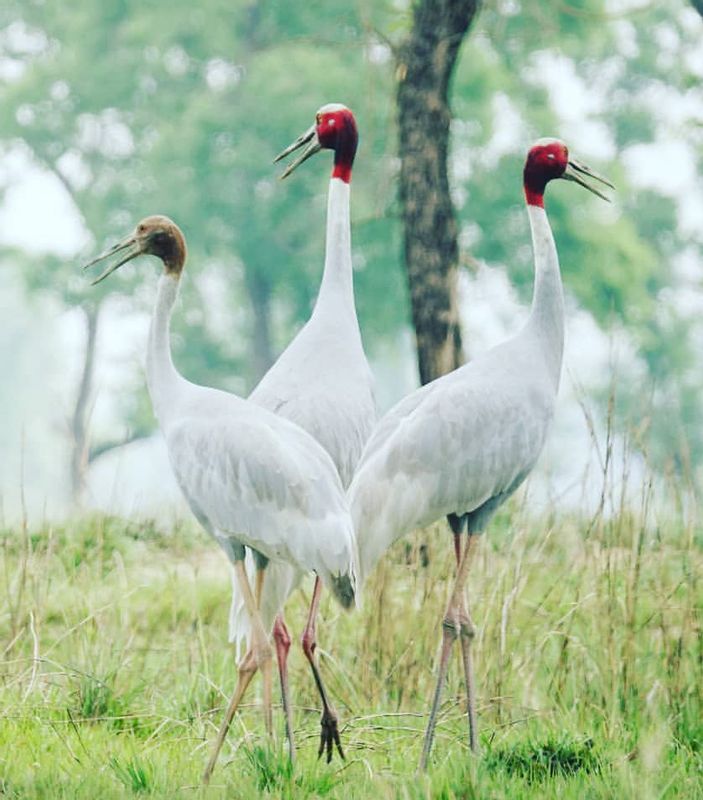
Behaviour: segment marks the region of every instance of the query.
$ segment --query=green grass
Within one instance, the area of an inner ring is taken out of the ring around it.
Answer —
[[[501,511],[484,543],[469,585],[469,601],[477,627],[476,654],[482,757],[469,755],[459,658],[452,660],[429,774],[416,775],[439,640],[439,623],[449,591],[453,557],[450,536],[442,525],[399,542],[369,581],[362,610],[347,615],[325,599],[318,632],[322,669],[339,712],[347,761],[328,765],[316,759],[319,711],[314,686],[299,648],[291,650],[291,677],[299,760],[293,771],[286,760],[281,711],[275,708],[275,739],[267,740],[257,702],[258,683],[233,725],[209,789],[198,784],[225,703],[237,673],[226,637],[230,574],[216,545],[190,524],[169,531],[108,518],[91,518],[51,528],[0,530],[0,798],[224,797],[231,798],[544,798],[703,798],[703,592],[701,585],[703,554],[700,531],[674,516],[621,514],[611,519],[529,518],[516,502]],[[286,617],[297,638],[305,618],[306,595],[300,592],[291,602]]]

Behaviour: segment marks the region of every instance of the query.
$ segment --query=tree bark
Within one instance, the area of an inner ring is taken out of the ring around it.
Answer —
[[[86,333],[86,341],[82,372],[70,425],[72,444],[70,459],[70,472],[72,499],[75,504],[80,504],[84,488],[89,449],[88,422],[89,417],[88,408],[92,392],[100,305],[82,307],[85,315]]]
[[[458,252],[457,225],[449,188],[447,161],[451,115],[448,91],[460,46],[479,7],[479,0],[420,0],[415,6],[411,33],[398,52],[397,74],[398,78],[397,97],[399,136],[399,151],[401,162],[399,191],[404,229],[404,253],[417,345],[420,380],[424,384],[460,365],[463,361],[457,294]]]

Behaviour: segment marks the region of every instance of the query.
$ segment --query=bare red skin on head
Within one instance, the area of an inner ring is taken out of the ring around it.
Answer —
[[[528,153],[523,173],[525,197],[528,205],[544,208],[544,194],[547,183],[551,180],[562,176],[568,165],[568,150],[562,142],[553,139],[547,143],[534,145]]]
[[[332,177],[341,179],[346,183],[350,183],[353,163],[358,143],[358,134],[355,120],[352,112],[346,108],[335,111],[319,113],[316,123],[317,136],[323,148],[335,150],[335,157]]]

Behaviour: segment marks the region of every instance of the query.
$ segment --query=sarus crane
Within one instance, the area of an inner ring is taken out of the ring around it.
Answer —
[[[524,187],[535,261],[535,279],[531,311],[525,326],[513,337],[452,372],[437,379],[406,396],[381,419],[367,443],[348,493],[359,547],[361,583],[387,548],[402,535],[447,516],[454,538],[457,571],[453,590],[441,624],[442,638],[437,681],[421,755],[421,768],[427,768],[449,656],[454,640],[460,640],[466,684],[470,748],[478,750],[474,680],[471,646],[475,631],[463,591],[480,538],[495,510],[515,491],[532,470],[543,447],[554,410],[561,372],[564,335],[564,308],[558,256],[543,201],[546,184],[553,179],[571,180],[607,200],[588,180],[593,179],[612,188],[610,182],[570,156],[566,144],[554,139],[541,139],[529,150],[524,169]],[[462,549],[462,532],[468,533]]]
[[[146,369],[149,392],[176,479],[195,517],[218,542],[231,560],[251,623],[250,649],[239,665],[238,680],[203,777],[208,783],[230,723],[256,670],[264,672],[264,707],[267,730],[271,729],[271,672],[272,654],[268,631],[262,622],[244,564],[246,546],[276,563],[286,563],[302,573],[313,571],[346,609],[353,605],[355,592],[355,541],[346,497],[339,475],[330,455],[312,436],[296,424],[251,401],[226,392],[190,383],[176,370],[171,357],[170,320],[186,258],[186,242],[177,224],[162,215],[144,218],[130,235],[85,267],[108,259],[109,265],[93,283],[100,282],[124,264],[142,254],[154,255],[164,262],[148,337]]]

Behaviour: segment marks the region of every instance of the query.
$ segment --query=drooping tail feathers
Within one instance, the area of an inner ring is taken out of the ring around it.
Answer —
[[[276,617],[288,598],[298,586],[303,576],[302,572],[283,562],[269,562],[266,568],[266,576],[263,584],[260,611],[265,630],[270,634]],[[238,661],[242,652],[242,644],[247,648],[251,632],[250,620],[236,576],[232,568],[232,598],[229,619],[229,641],[235,644],[236,656]],[[256,567],[252,552],[247,548],[245,563],[250,585],[254,587]]]
[[[341,572],[336,575],[331,574],[327,576],[327,583],[333,595],[345,610],[349,610],[354,604],[358,609],[359,605],[359,583],[358,579],[359,571],[359,550],[356,538],[352,531],[350,544],[351,556],[351,561],[348,565],[345,572]]]
[[[354,574],[347,574],[331,578],[331,588],[334,595],[344,609],[349,609],[354,603],[356,598]]]

